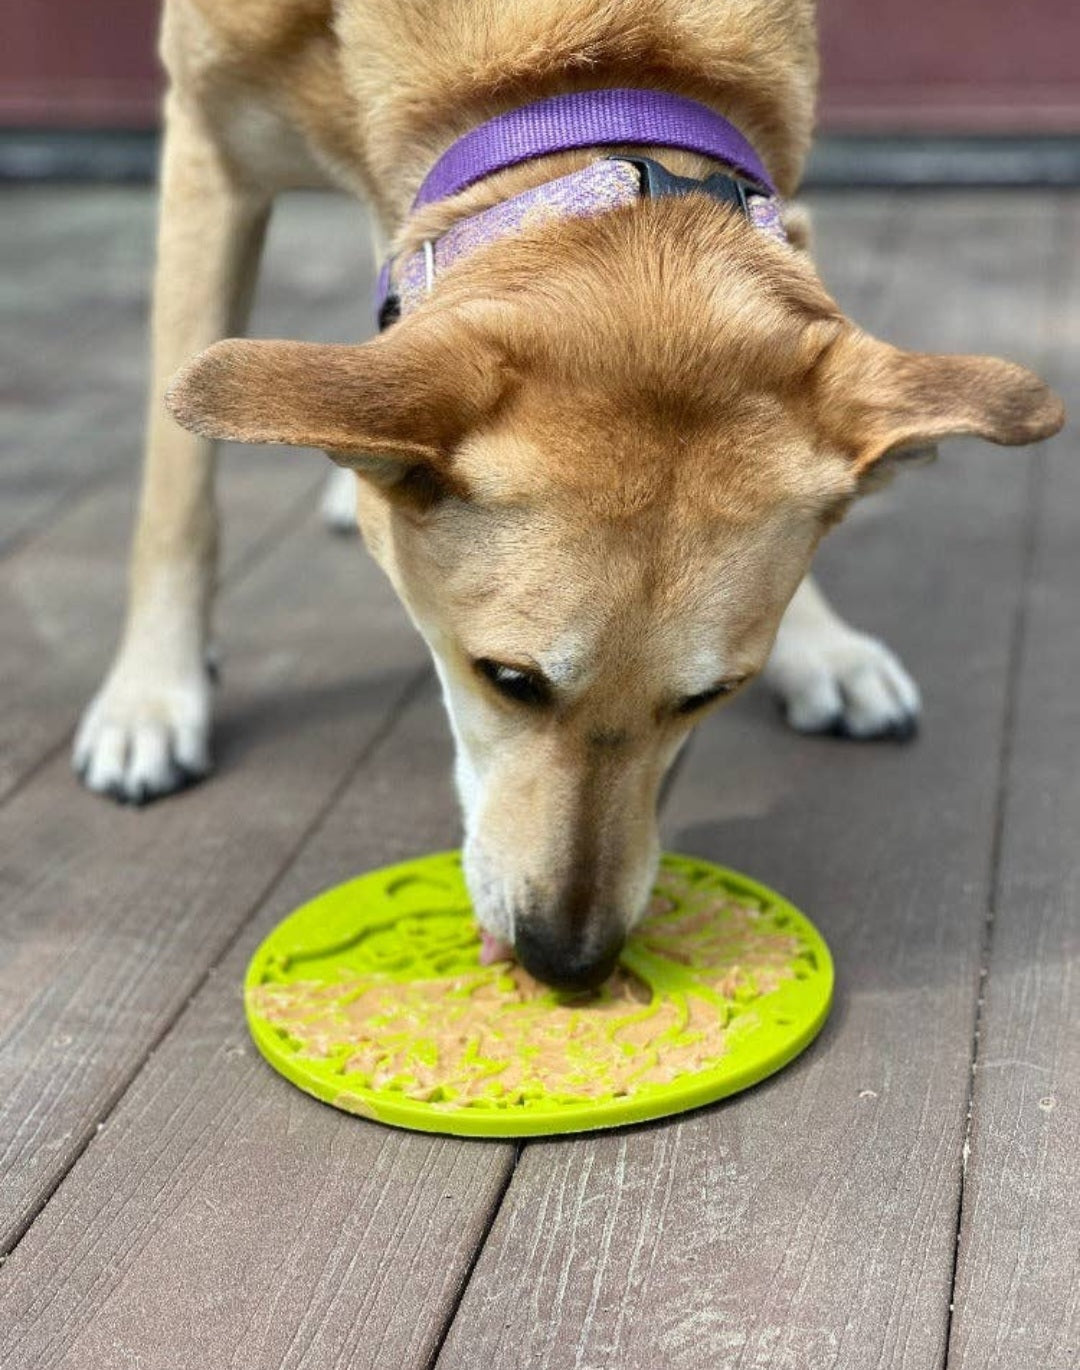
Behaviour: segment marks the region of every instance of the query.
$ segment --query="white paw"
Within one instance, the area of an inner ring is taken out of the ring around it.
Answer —
[[[883,738],[902,741],[910,739],[917,729],[921,703],[918,687],[894,653],[879,640],[837,623],[828,630],[781,632],[768,665],[765,677],[784,703],[788,724],[803,733],[828,733],[860,740]]]
[[[209,741],[212,686],[210,673],[203,667],[168,674],[120,658],[82,717],[72,750],[72,765],[88,789],[127,803],[141,804],[181,789],[210,771]]]
[[[357,477],[352,470],[335,466],[331,470],[324,486],[320,506],[321,517],[325,525],[333,531],[340,533],[357,533]]]

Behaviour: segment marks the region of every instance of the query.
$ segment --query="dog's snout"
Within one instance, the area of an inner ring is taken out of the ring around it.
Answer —
[[[539,919],[519,922],[515,932],[515,951],[520,962],[531,975],[556,989],[570,992],[591,990],[600,986],[613,972],[625,940],[622,930],[604,933],[600,936],[589,934],[575,934],[555,928]]]

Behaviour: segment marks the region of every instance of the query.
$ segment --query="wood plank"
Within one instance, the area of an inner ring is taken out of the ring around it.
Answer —
[[[271,1072],[246,1036],[239,990],[246,962],[260,939],[281,917],[320,888],[382,863],[453,843],[458,835],[446,724],[435,691],[429,689],[351,784],[259,914],[165,1039],[6,1265],[6,1332],[0,1335],[0,1359],[7,1370],[137,1364],[147,1370],[203,1370],[209,1366],[243,1365],[248,1370],[339,1365],[409,1369],[427,1366],[514,1161],[513,1146],[406,1134],[339,1114],[308,1098]]]
[[[1000,862],[978,1046],[949,1362],[957,1370],[1065,1370],[1080,1363],[1080,1134],[1077,1093],[1080,1070],[1080,871],[1076,849],[1080,821],[1080,776],[1076,763],[1076,740],[1080,734],[1076,682],[1080,677],[1080,636],[1077,631],[1077,588],[1080,584],[1080,463],[1075,421],[1069,432],[1045,450],[1039,473],[1039,521],[1028,600],[1006,787]],[[1077,371],[1080,358],[1080,200],[1072,195],[1063,209],[1061,249],[1048,279],[1055,305],[1046,339],[1050,371],[1057,374],[1074,419],[1080,405]]]
[[[947,452],[938,469],[897,483],[891,520],[872,519],[835,536],[823,568],[842,608],[892,641],[923,679],[928,701],[923,738],[915,748],[857,747],[785,735],[770,701],[752,694],[704,731],[671,797],[671,845],[735,865],[781,889],[816,919],[834,950],[839,971],[836,1007],[820,1042],[786,1072],[740,1098],[680,1120],[607,1137],[527,1147],[439,1358],[440,1368],[488,1364],[537,1367],[792,1367],[924,1370],[944,1357],[978,969],[986,907],[1011,639],[1021,593],[1029,457],[987,449]],[[1012,352],[1035,347],[1038,287],[1051,223],[1029,202],[949,197],[907,206],[916,224],[884,301],[888,335],[927,346],[992,347],[1007,333]]]
[[[0,370],[4,376],[4,456],[0,466],[0,554],[55,518],[73,495],[109,475],[134,473],[140,449],[147,373],[146,325],[153,252],[155,202],[152,190],[114,187],[89,191],[51,187],[8,189],[0,195],[0,252],[9,267],[0,281],[0,309],[7,324],[0,342]],[[362,338],[370,333],[371,264],[362,209],[337,196],[298,195],[282,198],[271,227],[252,329],[258,334],[312,337],[328,341]]]
[[[79,790],[60,756],[18,792],[0,814],[3,901],[0,926],[0,1246],[17,1238],[209,967],[217,959],[347,777],[425,661],[423,648],[380,572],[355,544],[301,531],[294,534],[243,583],[223,614],[234,663],[225,680],[218,732],[219,772],[211,783],[143,812],[121,810]]]
[[[9,267],[0,283],[0,303],[7,323],[0,346],[4,377],[4,457],[0,472],[0,551],[6,551],[62,507],[65,496],[124,463],[133,467],[145,401],[145,314],[153,231],[153,200],[147,191],[96,192],[82,197],[55,190],[2,193],[0,248]]]

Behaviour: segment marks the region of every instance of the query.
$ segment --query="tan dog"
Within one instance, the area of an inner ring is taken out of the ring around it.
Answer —
[[[373,342],[353,347],[215,340],[242,328],[268,207],[280,188],[333,183],[368,199],[387,242],[406,248],[487,206],[596,159],[588,150],[531,160],[410,217],[409,205],[430,164],[458,137],[495,114],[561,91],[633,84],[689,96],[727,115],[755,145],[785,198],[795,191],[809,144],[816,66],[811,0],[246,0],[166,0],[162,51],[169,71],[149,438],[128,625],[116,664],[81,725],[74,757],[90,788],[137,801],[166,793],[209,767],[210,690],[204,667],[214,566],[213,439],[284,442],[326,449],[341,465],[366,538],[432,649],[453,726],[466,828],[466,872],[481,925],[552,983],[589,986],[603,977],[645,904],[657,861],[656,800],[660,782],[695,721],[764,669],[798,728],[874,736],[909,732],[919,707],[916,687],[887,648],[839,621],[805,575],[818,540],[885,464],[958,432],[1019,444],[1050,435],[1062,422],[1061,404],[1032,374],[1000,360],[904,354],[863,334],[843,318],[818,281],[806,251],[780,246],[704,195],[642,202],[630,210],[560,223],[491,246],[448,272],[422,306]],[[697,177],[717,169],[698,154],[643,148],[672,171]],[[172,387],[170,418],[159,399],[175,370],[205,348]]]

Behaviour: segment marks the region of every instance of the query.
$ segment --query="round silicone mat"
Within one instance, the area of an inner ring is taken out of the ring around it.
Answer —
[[[286,918],[264,941],[250,963],[245,984],[246,1009],[252,1037],[271,1065],[300,1088],[340,1109],[393,1125],[430,1132],[507,1137],[581,1131],[643,1121],[701,1106],[750,1086],[778,1070],[811,1043],[827,1016],[834,976],[828,948],[809,920],[773,891],[737,873],[688,856],[664,856],[648,916],[630,938],[613,977],[596,995],[572,998],[543,987],[510,962],[480,966],[479,941],[457,853],[445,853],[376,871],[328,890]]]

